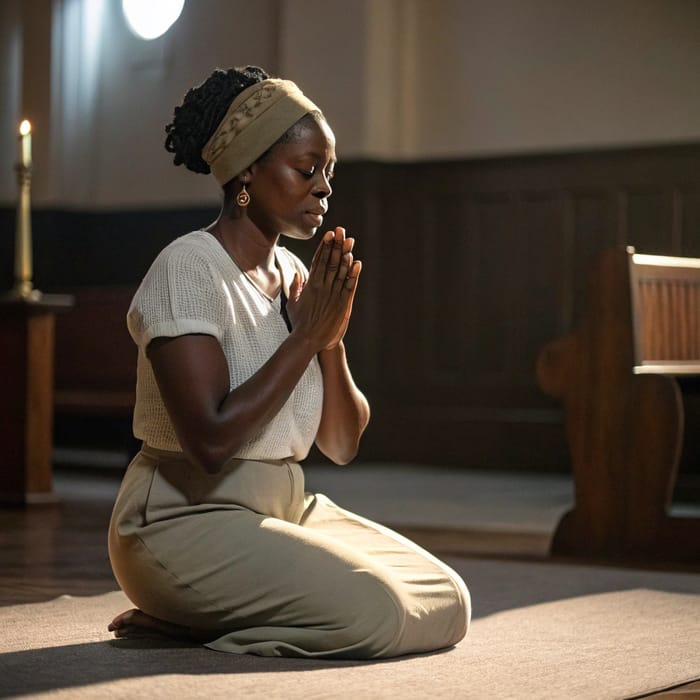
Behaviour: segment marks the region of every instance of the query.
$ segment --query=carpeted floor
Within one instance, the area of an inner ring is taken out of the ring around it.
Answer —
[[[316,698],[402,698],[589,698],[593,700],[636,697],[700,678],[700,574],[659,572],[556,564],[449,558],[469,584],[475,603],[475,616],[469,636],[455,648],[445,652],[382,662],[331,662],[234,656],[174,643],[112,640],[106,629],[107,621],[129,604],[120,591],[87,598],[65,596],[52,601],[0,608],[0,697],[103,698],[201,698],[238,697],[312,700]]]

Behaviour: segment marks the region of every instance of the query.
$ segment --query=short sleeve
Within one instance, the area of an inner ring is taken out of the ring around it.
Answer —
[[[127,324],[131,335],[137,345],[144,348],[156,337],[173,337],[189,334],[203,334],[215,336],[221,343],[227,310],[225,287],[220,275],[201,251],[184,243],[176,241],[160,253],[145,276],[133,299],[127,315]]]

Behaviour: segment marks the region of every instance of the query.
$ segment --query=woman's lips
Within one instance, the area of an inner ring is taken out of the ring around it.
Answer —
[[[320,213],[308,211],[303,216],[315,227],[320,227],[323,221],[323,215]]]

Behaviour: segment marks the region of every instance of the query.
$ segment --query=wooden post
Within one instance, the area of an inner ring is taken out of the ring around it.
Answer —
[[[51,458],[53,431],[53,378],[55,313],[70,308],[74,302],[70,295],[42,295],[37,299],[19,299],[12,295],[0,299],[0,371],[4,388],[0,397],[0,503],[19,505],[54,501]]]

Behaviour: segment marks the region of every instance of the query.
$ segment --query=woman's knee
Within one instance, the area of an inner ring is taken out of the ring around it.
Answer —
[[[357,658],[373,658],[386,655],[389,650],[395,647],[404,630],[407,612],[396,593],[382,579],[368,572],[356,572],[352,593],[345,592],[336,598],[336,603],[340,601],[339,616],[333,634],[336,638],[333,644],[336,648],[344,648],[350,656]]]
[[[468,631],[471,619],[471,600],[469,592],[461,579],[448,577],[430,591],[429,586],[417,596],[404,599],[400,596],[395,599],[401,620],[399,633],[395,637],[393,646],[381,655],[390,656],[433,651],[454,646],[464,638]]]
[[[455,583],[456,593],[454,607],[455,631],[453,638],[448,645],[451,646],[457,643],[466,636],[469,630],[472,612],[471,597],[468,589],[461,580]]]
[[[345,631],[363,652],[365,658],[391,657],[411,653],[421,653],[453,646],[463,639],[468,631],[471,619],[471,598],[468,590],[460,579],[445,579],[436,589],[431,591],[428,583],[421,591],[413,590],[409,592],[389,578],[367,574],[358,608],[347,608],[349,623]]]

